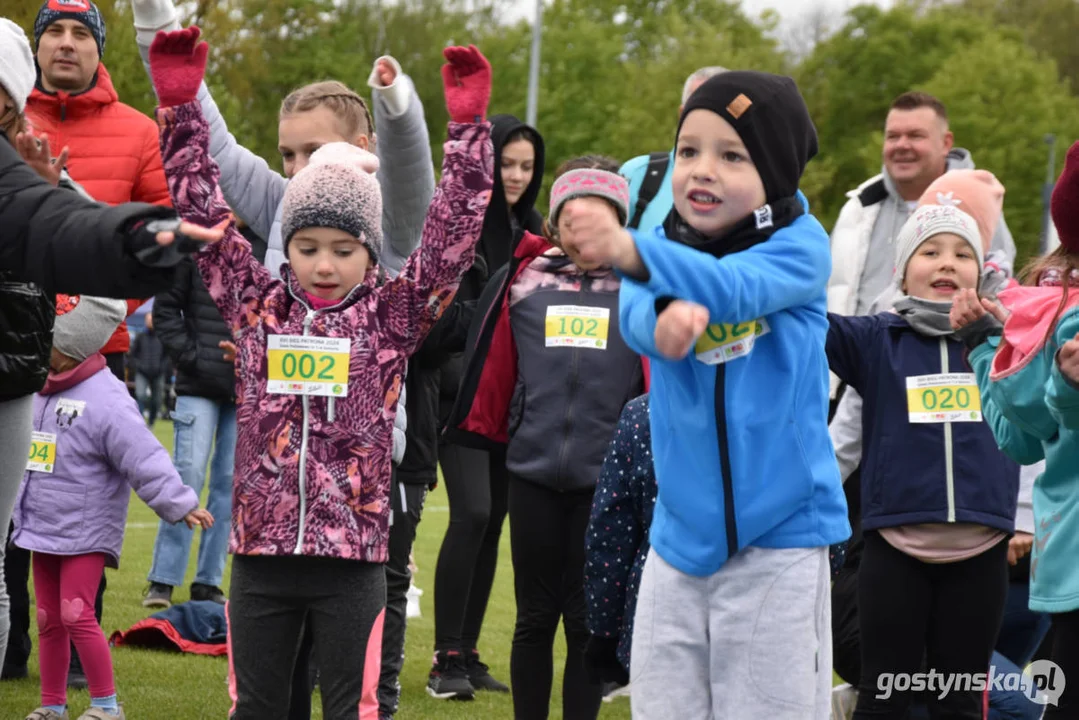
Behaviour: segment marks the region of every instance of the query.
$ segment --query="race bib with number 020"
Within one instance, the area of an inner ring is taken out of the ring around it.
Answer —
[[[751,354],[757,338],[771,331],[767,323],[763,318],[759,320],[735,324],[710,324],[698,339],[695,346],[696,359],[704,364],[715,365],[722,364]]]
[[[27,470],[48,473],[52,473],[55,465],[56,453],[56,435],[51,433],[33,432],[31,445],[28,459]]]
[[[350,340],[346,338],[335,338],[283,335],[270,335],[267,340],[268,372],[267,393],[283,394],[312,395],[335,397],[346,397],[348,393],[350,350]]]
[[[974,373],[949,373],[915,376],[906,378],[909,421],[913,423],[979,422],[982,418],[980,393]]]
[[[545,347],[578,347],[604,350],[607,346],[610,310],[606,308],[571,305],[552,305],[547,308],[545,327]]]

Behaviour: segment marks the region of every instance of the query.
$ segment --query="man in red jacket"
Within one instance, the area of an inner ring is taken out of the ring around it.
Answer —
[[[106,29],[100,12],[91,0],[47,0],[38,13],[34,27],[38,81],[27,103],[26,113],[36,132],[47,134],[51,147],[58,151],[65,147],[69,150],[68,169],[71,176],[95,199],[113,205],[131,201],[171,205],[158,145],[158,129],[153,120],[119,101],[106,68],[101,62],[106,38]],[[124,357],[130,346],[126,323],[122,323],[103,349],[109,367],[120,379],[124,379]],[[129,300],[128,315],[142,304],[142,300]]]

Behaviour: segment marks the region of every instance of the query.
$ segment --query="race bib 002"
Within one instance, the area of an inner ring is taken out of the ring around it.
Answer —
[[[334,338],[282,335],[269,335],[267,342],[267,356],[268,370],[267,393],[283,394],[312,395],[336,397],[345,397],[348,393],[350,350],[350,340],[346,338]]]
[[[578,347],[604,350],[607,346],[610,312],[608,308],[571,305],[552,305],[547,308],[545,328],[545,347]]]
[[[31,445],[28,459],[27,470],[48,473],[52,473],[55,465],[56,455],[56,435],[51,433],[33,432]]]
[[[906,378],[909,419],[911,423],[980,422],[982,418],[980,393],[974,373],[951,373],[914,376]]]
[[[751,354],[757,338],[771,331],[767,323],[763,318],[759,320],[735,324],[710,324],[694,345],[697,360],[705,364],[714,365],[722,364]]]

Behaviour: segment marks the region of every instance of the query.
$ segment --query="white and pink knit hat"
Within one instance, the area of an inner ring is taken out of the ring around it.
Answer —
[[[381,221],[382,203],[380,186],[374,175],[380,165],[378,159],[374,154],[346,142],[335,142],[324,145],[311,155],[309,164],[294,176],[287,185],[282,208],[282,236],[286,254],[288,244],[295,233],[303,228],[324,227],[339,229],[353,236],[364,245],[370,254],[373,263],[377,263],[382,241]]]
[[[568,171],[558,177],[552,188],[550,198],[550,226],[557,227],[558,217],[564,204],[571,199],[590,196],[599,197],[609,201],[615,206],[621,223],[625,225],[628,219],[629,197],[629,183],[622,175],[598,169],[584,168]]]

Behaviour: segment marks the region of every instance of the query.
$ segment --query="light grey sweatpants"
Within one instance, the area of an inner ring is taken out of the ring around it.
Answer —
[[[0,402],[0,663],[5,658],[10,627],[10,603],[3,573],[3,564],[10,520],[17,493],[26,469],[33,427],[33,395]]]
[[[716,573],[707,577],[690,576],[670,566],[653,549],[649,553],[643,573],[636,610],[631,657],[631,701],[633,720],[669,720],[675,711],[682,720],[733,720],[765,718],[772,720],[829,720],[832,673],[828,548],[768,549],[749,547],[736,554]]]

